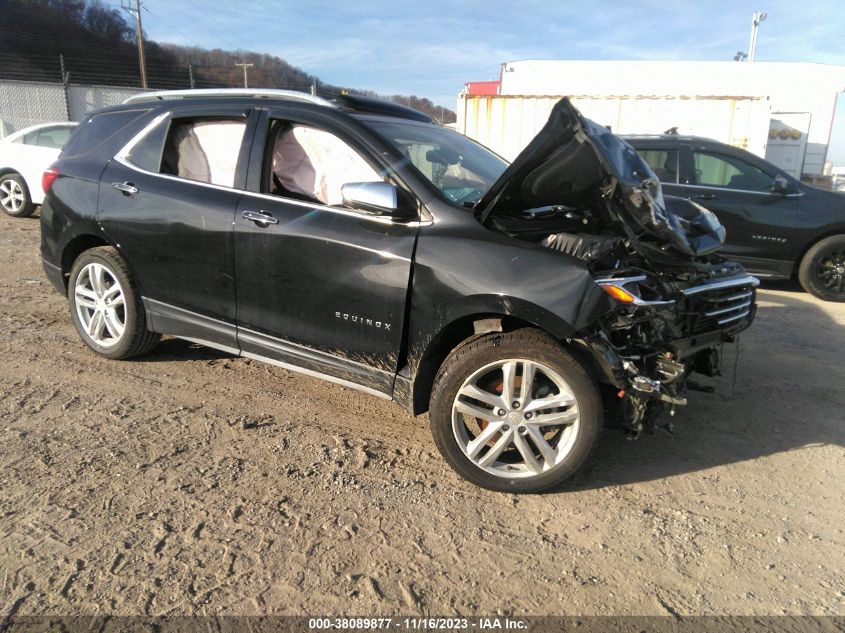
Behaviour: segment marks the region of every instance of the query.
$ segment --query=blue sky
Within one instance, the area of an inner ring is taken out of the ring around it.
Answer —
[[[477,0],[407,2],[377,0],[372,2],[255,0],[248,2],[211,4],[201,0],[145,0],[144,29],[152,40],[233,50],[242,49],[277,55],[330,83],[374,90],[383,94],[414,94],[431,98],[435,103],[455,108],[455,95],[468,80],[496,79],[501,62],[522,59],[647,59],[730,60],[738,50],[747,51],[751,15],[756,9],[769,13],[759,30],[757,59],[761,61],[801,61],[845,65],[845,3],[841,0],[784,0],[668,2],[664,0],[595,1],[575,0],[502,2]],[[833,151],[845,165],[845,98],[840,98]]]

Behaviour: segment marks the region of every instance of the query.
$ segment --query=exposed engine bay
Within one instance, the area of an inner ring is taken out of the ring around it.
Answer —
[[[688,377],[695,372],[711,377],[720,374],[721,348],[751,323],[754,313],[755,278],[746,275],[742,267],[713,254],[690,257],[655,248],[640,252],[627,236],[614,235],[611,226],[602,225],[595,212],[558,206],[527,211],[519,216],[494,219],[495,228],[516,238],[531,241],[586,263],[596,282],[615,300],[617,307],[587,331],[580,332],[576,342],[591,353],[607,386],[607,395],[615,418],[634,436],[651,429],[660,413],[667,410],[673,416],[675,407],[687,404],[684,393],[687,388],[698,388]]]
[[[756,278],[747,275],[740,264],[728,261],[716,253],[725,239],[725,231],[714,214],[694,202],[682,198],[664,197],[657,176],[630,146],[604,128],[584,118],[565,98],[555,106],[548,123],[475,207],[480,221],[513,238],[529,241],[583,262],[596,282],[614,301],[614,308],[572,339],[590,354],[606,386],[608,407],[634,436],[650,428],[661,411],[686,404],[684,389],[696,387],[688,378],[696,372],[709,376],[720,374],[720,350],[754,319]]]

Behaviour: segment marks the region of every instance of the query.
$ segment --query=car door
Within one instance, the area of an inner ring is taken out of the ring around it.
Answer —
[[[237,348],[235,331],[236,301],[234,266],[233,223],[238,202],[242,194],[252,130],[250,117],[243,106],[212,108],[183,107],[158,117],[109,163],[101,179],[98,218],[103,230],[128,261],[141,287],[144,301],[154,329],[160,332],[192,338],[232,349]]]
[[[256,134],[256,143],[250,163],[250,190],[241,199],[235,221],[235,270],[237,281],[238,340],[243,354],[305,369],[382,394],[391,392],[401,345],[412,259],[418,230],[417,221],[402,221],[342,207],[338,188],[349,181],[383,181],[387,169],[362,132],[352,131],[332,120],[292,105],[269,111]]]
[[[799,196],[789,193],[774,193],[773,186],[777,173],[734,154],[701,146],[690,146],[682,159],[686,159],[686,182],[684,186],[690,199],[715,212],[727,231],[724,254],[748,263],[753,269],[763,272],[778,272],[785,261],[794,259],[797,246],[791,238],[798,220]]]

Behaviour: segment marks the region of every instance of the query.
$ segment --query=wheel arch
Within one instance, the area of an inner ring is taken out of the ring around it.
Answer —
[[[61,264],[62,276],[66,292],[71,269],[74,263],[82,253],[93,248],[104,246],[115,246],[100,236],[88,233],[84,233],[74,237],[63,247],[61,255]]]
[[[408,366],[410,377],[405,379],[405,389],[400,388],[401,374],[397,381],[394,398],[414,415],[420,415],[428,410],[430,397],[437,371],[454,349],[468,341],[486,334],[498,332],[507,332],[526,327],[533,328],[545,333],[564,344],[564,338],[573,328],[568,324],[550,322],[549,318],[537,318],[538,314],[529,315],[492,309],[454,316],[431,336],[425,344],[412,345]]]

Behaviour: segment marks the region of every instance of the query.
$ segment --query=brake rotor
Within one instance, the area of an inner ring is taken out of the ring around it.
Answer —
[[[503,379],[499,379],[498,382],[493,383],[490,387],[492,391],[500,395],[503,393],[504,383]],[[479,418],[475,418],[482,431],[486,429],[490,422],[491,421]],[[515,388],[521,390],[522,380],[522,376],[516,376],[514,379],[514,384]],[[497,433],[493,436],[491,436],[491,441],[494,442],[500,438],[501,434]]]

